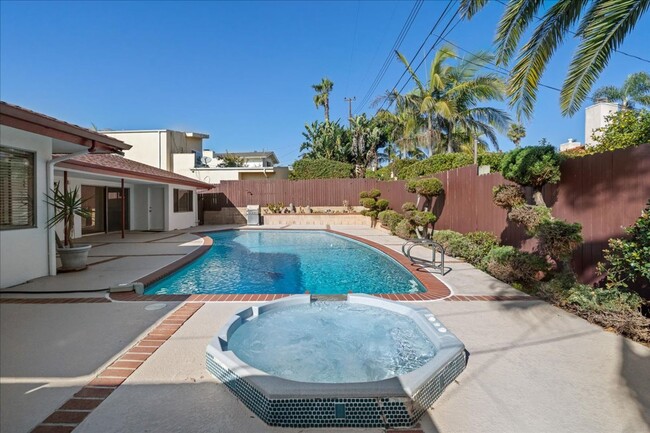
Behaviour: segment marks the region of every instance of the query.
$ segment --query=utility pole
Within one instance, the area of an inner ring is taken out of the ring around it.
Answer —
[[[348,102],[349,106],[349,123],[351,126],[352,114],[352,102],[356,100],[356,98],[355,96],[351,98],[345,97],[344,98],[345,101]]]

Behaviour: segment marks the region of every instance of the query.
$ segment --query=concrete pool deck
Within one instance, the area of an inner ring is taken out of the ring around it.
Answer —
[[[489,302],[477,300],[477,296],[518,296],[522,293],[453,258],[448,258],[451,269],[442,279],[452,286],[457,301],[419,302],[430,310],[464,342],[470,354],[468,367],[423,417],[420,428],[426,432],[642,432],[650,428],[650,349],[604,330],[539,300]],[[153,302],[115,302],[29,305],[4,303],[7,297],[18,298],[22,295],[0,295],[0,377],[0,431],[17,432],[30,431],[73,397],[87,383],[151,330],[170,327],[157,324],[180,304],[168,301],[163,309],[148,311]],[[74,432],[207,431],[234,432],[297,431],[267,427],[205,370],[204,352],[209,340],[233,313],[251,303],[219,302],[189,303],[199,309],[173,332],[105,399],[95,400]],[[128,259],[142,263],[144,268],[108,269],[93,265],[85,272],[36,280],[26,285],[32,290],[48,290],[53,286],[77,289],[107,287],[108,283],[166,265],[171,256],[182,256],[181,251],[198,238],[182,233],[128,233],[125,245],[137,235],[140,241],[120,250],[120,240],[107,236],[106,255],[130,253]],[[399,252],[402,241],[377,230],[356,226],[334,226],[330,229],[369,239]],[[35,431],[73,431],[73,424],[52,423]],[[96,298],[104,294],[77,294],[48,296]],[[311,229],[327,227],[290,227]],[[65,276],[66,282],[54,281]],[[146,256],[153,253],[170,255]]]

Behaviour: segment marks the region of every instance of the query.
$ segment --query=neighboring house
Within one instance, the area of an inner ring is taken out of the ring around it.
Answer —
[[[586,108],[585,113],[585,146],[592,146],[597,144],[592,138],[594,131],[599,128],[606,126],[607,123],[605,117],[617,112],[621,109],[619,104],[605,101],[601,101]]]
[[[208,134],[193,132],[185,132],[162,129],[163,130],[131,130],[117,131],[109,130],[100,132],[106,135],[121,140],[133,147],[123,153],[126,158],[208,183],[215,184],[223,180],[274,179],[288,179],[288,167],[277,166],[279,162],[274,152],[256,152],[230,153],[230,155],[243,158],[243,163],[241,167],[222,167],[222,159],[225,154],[203,149],[203,140],[209,138]]]
[[[182,155],[174,155],[174,162],[177,173],[196,178],[212,184],[216,184],[228,180],[278,179],[288,179],[288,167],[278,166],[279,161],[274,152],[248,152],[218,153],[208,150],[204,150],[201,157],[197,161]],[[241,159],[241,166],[226,167],[224,161],[225,155]]]
[[[45,194],[59,181],[67,176],[69,187],[79,186],[93,215],[84,221],[79,218],[75,225],[76,235],[122,230],[122,200],[124,196],[124,229],[153,230],[169,230],[194,226],[198,221],[196,189],[211,187],[202,182],[125,159],[119,154],[130,149],[129,145],[117,139],[0,101],[0,287],[5,288],[45,275],[56,275],[56,254],[55,229],[45,229],[52,209],[44,203]]]
[[[118,131],[108,130],[99,132],[106,135],[121,140],[133,147],[123,153],[126,158],[168,171],[176,172],[174,165],[174,154],[186,155],[194,159],[201,156],[203,145],[203,140],[209,138],[208,134],[193,132],[185,132],[163,129],[161,130],[122,130]]]

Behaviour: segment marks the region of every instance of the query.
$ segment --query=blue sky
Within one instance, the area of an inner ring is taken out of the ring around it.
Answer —
[[[175,129],[210,133],[206,146],[217,151],[274,150],[285,165],[298,158],[304,124],[323,117],[323,111],[314,108],[312,85],[327,75],[335,84],[331,99],[331,118],[347,121],[346,96],[356,96],[358,103],[369,89],[412,8],[413,1],[264,2],[0,2],[0,99],[83,126],[95,125],[101,129]],[[560,115],[557,92],[541,88],[533,120],[525,122],[528,132],[523,144],[534,144],[544,136],[557,146],[569,137],[583,141],[584,117],[582,111],[570,119]],[[469,51],[491,48],[495,27],[503,6],[493,2],[471,21],[460,23],[447,38]],[[440,0],[425,2],[399,50],[411,59],[447,3]],[[629,73],[648,69],[648,64],[616,53],[596,85],[620,84]],[[559,50],[543,78],[543,83],[560,87],[575,43],[571,40]],[[650,15],[645,15],[620,50],[645,57],[650,36]],[[394,59],[376,91],[377,95],[394,86],[403,70]],[[505,151],[513,146],[504,136],[499,143]]]

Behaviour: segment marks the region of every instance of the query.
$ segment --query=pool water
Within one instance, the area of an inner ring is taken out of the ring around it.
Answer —
[[[301,294],[307,291],[312,294],[383,293],[413,293],[426,291],[420,282],[406,269],[390,257],[366,245],[331,233],[315,231],[298,231],[254,230],[240,231],[233,230],[211,234],[213,245],[208,252],[190,264],[147,288],[146,294]]]
[[[229,338],[227,348],[244,362],[269,374],[291,380],[315,383],[346,383],[376,381],[405,374],[422,366],[435,356],[436,351],[432,342],[409,317],[382,308],[336,301],[328,301],[298,305],[265,312],[241,325]]]

